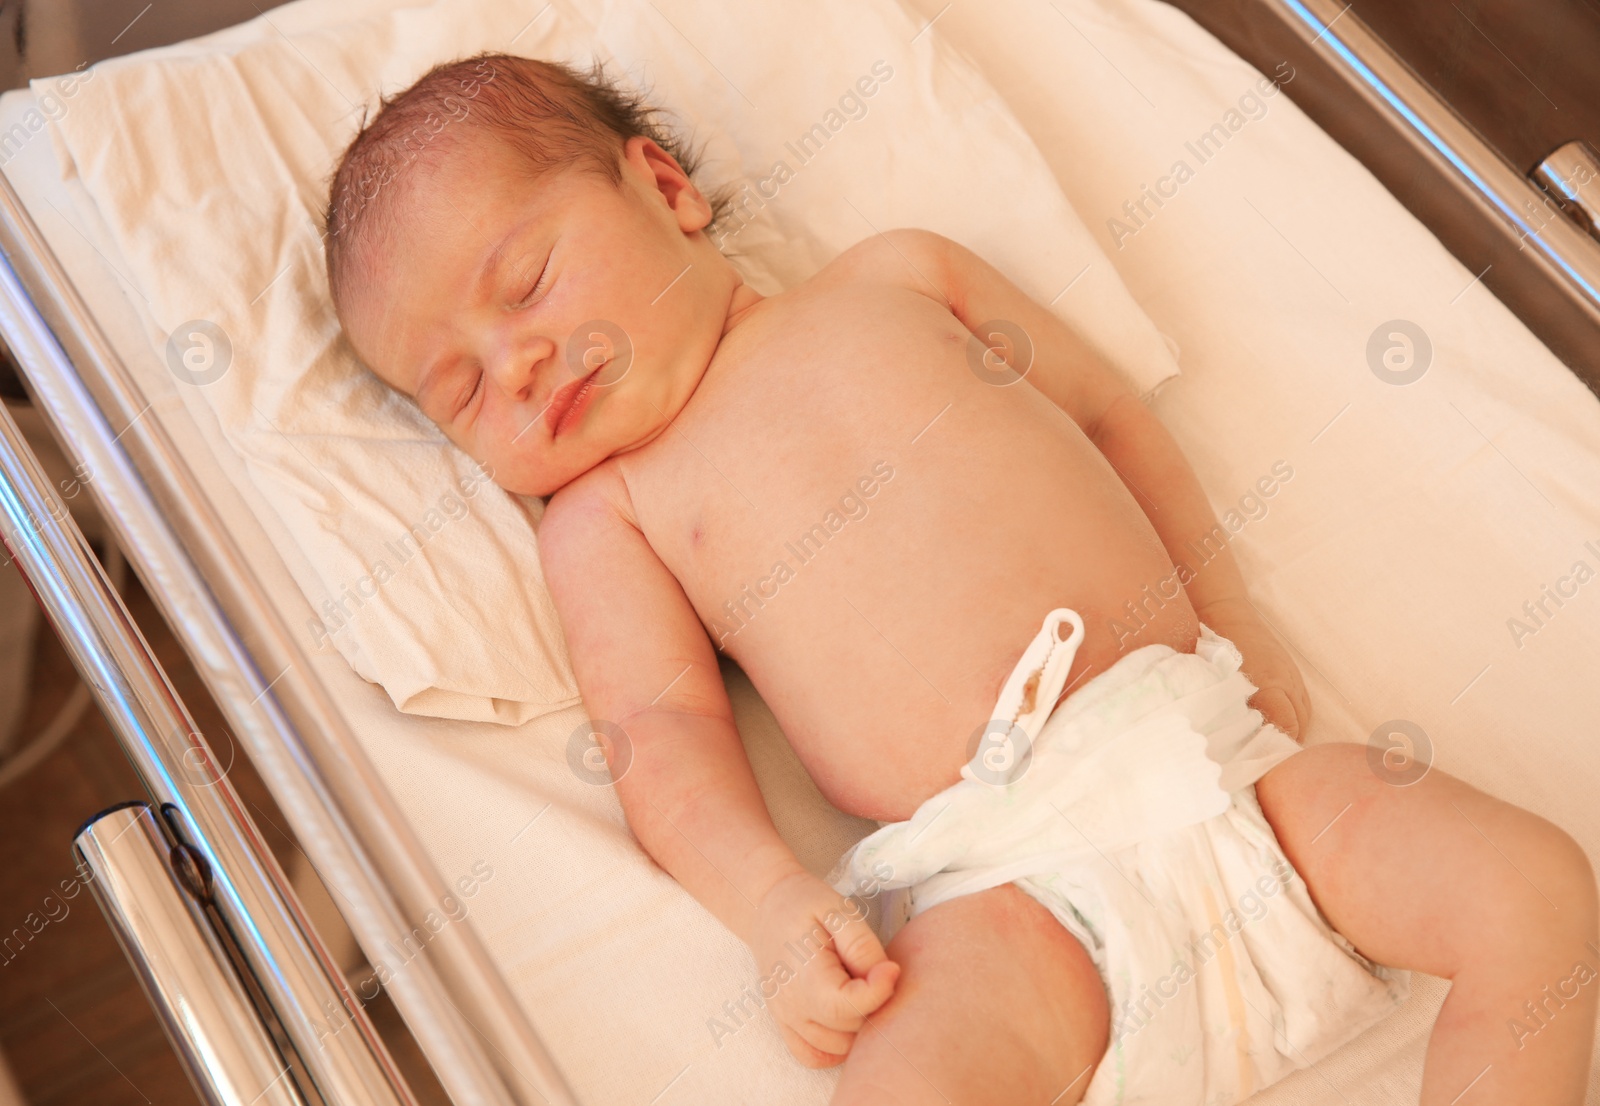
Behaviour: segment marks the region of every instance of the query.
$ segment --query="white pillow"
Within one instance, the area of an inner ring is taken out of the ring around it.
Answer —
[[[501,492],[418,412],[363,371],[341,340],[326,289],[317,220],[329,174],[366,108],[440,62],[492,49],[584,65],[597,56],[672,112],[707,150],[702,186],[745,182],[745,201],[722,242],[757,290],[770,294],[804,280],[841,250],[878,230],[907,225],[932,228],[978,251],[1079,330],[1144,394],[1178,371],[1167,344],[1129,294],[1003,102],[967,64],[890,0],[799,7],[769,0],[724,7],[679,0],[555,0],[535,15],[491,0],[300,0],[217,36],[104,63],[72,86],[34,81],[67,105],[51,123],[66,172],[79,174],[141,295],[153,345],[165,349],[186,403],[209,407],[299,548],[297,582],[323,617],[303,630],[308,648],[338,648],[362,677],[382,685],[400,711],[514,724],[578,700],[561,631],[543,581],[533,532],[543,505]]]

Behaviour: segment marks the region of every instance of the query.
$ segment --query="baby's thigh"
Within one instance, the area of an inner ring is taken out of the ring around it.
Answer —
[[[1283,849],[1327,920],[1372,961],[1447,978],[1516,934],[1545,930],[1564,904],[1567,916],[1584,917],[1592,891],[1582,850],[1558,827],[1530,812],[1492,796],[1436,768],[1401,786],[1372,767],[1365,744],[1333,743],[1306,748],[1272,769],[1255,785],[1258,800]]]
[[[1109,1012],[1103,984],[1088,954],[1043,906],[1011,883],[937,904],[908,921],[889,944],[888,955],[903,966],[895,993],[857,1035],[832,1101],[833,1106],[939,1104],[1027,1106],[1066,1106],[1079,1100],[1108,1042]]]

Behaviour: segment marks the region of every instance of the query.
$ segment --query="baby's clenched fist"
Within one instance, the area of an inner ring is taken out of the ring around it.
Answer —
[[[776,993],[767,1003],[792,1054],[806,1067],[833,1067],[844,1060],[865,1020],[892,996],[900,966],[888,959],[858,900],[845,898],[807,871],[785,877],[768,890],[758,907],[752,946],[762,977],[776,983]]]

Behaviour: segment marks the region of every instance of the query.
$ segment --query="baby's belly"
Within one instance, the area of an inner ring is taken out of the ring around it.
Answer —
[[[945,449],[906,449],[859,466],[869,477],[819,526],[791,526],[770,562],[753,556],[748,571],[729,574],[694,597],[713,639],[749,673],[824,795],[841,810],[885,821],[907,818],[922,801],[957,781],[1011,671],[1050,610],[1068,606],[1084,617],[1086,636],[1067,678],[1069,693],[1131,649],[1158,642],[1191,651],[1198,631],[1195,614],[1151,525],[1098,452],[1062,418],[1056,426],[1024,415],[1006,436],[1027,441],[1029,462],[971,463],[997,445],[973,416],[949,411]]]
[[[823,794],[840,810],[884,821],[904,820],[927,798],[956,782],[991,717],[1002,687],[1050,609],[1069,606],[1083,616],[1086,633],[1065,685],[1069,695],[1129,650],[1156,643],[1192,651],[1198,630],[1196,617],[1155,537],[1099,503],[1085,503],[1062,470],[1045,479],[994,488],[987,501],[933,522],[894,502],[920,470],[907,463],[878,491],[869,513],[840,531],[781,583],[744,591],[732,617],[722,610],[722,648],[748,672]],[[847,555],[840,539],[859,538]]]
[[[728,372],[651,462],[650,481],[661,503],[645,522],[647,535],[681,583],[714,642],[748,672],[823,794],[842,811],[886,821],[907,818],[921,802],[957,781],[1013,667],[1051,609],[1070,606],[1083,616],[1087,635],[1068,678],[1069,693],[1128,651],[1156,642],[1192,651],[1199,627],[1158,536],[1113,469],[1071,420],[1025,381],[998,388],[970,370],[960,324],[947,312],[888,303],[858,328],[840,310],[829,316],[833,356],[788,362],[755,358]]]

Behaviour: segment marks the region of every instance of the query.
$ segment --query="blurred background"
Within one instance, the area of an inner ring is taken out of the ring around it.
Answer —
[[[13,88],[32,78],[58,74],[111,55],[128,53],[210,32],[252,17],[283,0],[162,0],[152,3],[147,0],[0,0],[0,87]]]

